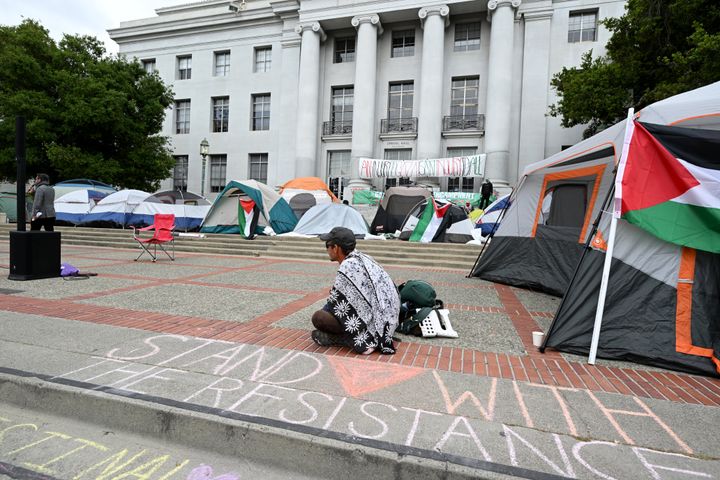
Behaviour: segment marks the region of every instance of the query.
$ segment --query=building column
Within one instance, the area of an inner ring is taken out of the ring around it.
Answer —
[[[489,0],[488,5],[488,15],[491,25],[486,108],[485,149],[487,155],[485,177],[489,179],[498,190],[502,191],[509,188],[508,173],[512,96],[511,89],[513,70],[512,61],[514,34],[514,23],[515,9],[520,6],[522,0]]]
[[[438,5],[419,9],[418,15],[421,20],[423,34],[420,85],[419,95],[415,98],[419,99],[418,112],[417,159],[442,158],[441,146],[442,124],[442,106],[444,69],[445,29],[449,23],[449,9],[447,5]]]
[[[549,70],[551,21],[553,14],[552,6],[544,8],[537,7],[523,13],[524,23],[524,52],[522,74],[521,118],[520,122],[518,176],[519,180],[526,166],[532,163],[543,160],[546,156],[545,147],[546,143],[547,123],[546,115],[548,107],[547,93],[549,88],[550,76]],[[531,56],[526,53],[533,52]]]
[[[300,64],[298,82],[298,94],[296,134],[296,157],[295,175],[298,177],[317,176],[317,148],[319,136],[319,112],[320,68],[320,42],[326,40],[326,35],[318,22],[297,25],[295,30],[301,37]]]
[[[298,84],[296,76],[299,68],[300,48],[300,39],[296,37],[281,40],[281,76],[282,74],[279,110],[273,109],[282,116],[276,120],[280,126],[280,132],[287,132],[287,136],[284,141],[279,142],[277,150],[277,157],[270,161],[268,176],[268,185],[280,185],[296,177],[296,137],[298,94]]]
[[[344,198],[352,201],[352,192],[356,190],[370,189],[370,182],[365,179],[361,179],[359,173],[359,159],[363,157],[372,157],[374,152],[376,120],[375,113],[376,92],[377,38],[383,31],[379,16],[375,14],[352,17],[351,23],[357,30],[353,114],[351,154],[352,165],[351,178],[348,186],[343,193]]]

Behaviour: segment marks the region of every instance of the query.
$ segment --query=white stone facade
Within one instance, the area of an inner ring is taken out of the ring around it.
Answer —
[[[175,155],[188,157],[187,188],[211,196],[209,158],[204,190],[201,186],[202,162],[198,147],[204,137],[210,142],[210,158],[226,158],[226,180],[258,177],[263,168],[251,170],[250,161],[267,161],[266,182],[273,187],[298,176],[316,176],[329,180],[343,176],[342,187],[384,189],[384,179],[369,181],[357,178],[357,158],[364,157],[399,159],[440,158],[473,151],[487,154],[486,176],[498,187],[513,186],[525,165],[540,160],[581,139],[582,128],[562,129],[557,118],[547,117],[548,106],[556,100],[549,79],[564,66],[578,66],[583,53],[592,49],[595,56],[602,54],[610,34],[594,20],[623,14],[625,0],[449,0],[443,3],[412,0],[208,0],[156,10],[157,17],[123,22],[109,34],[119,44],[120,53],[153,64],[165,82],[172,86],[176,100],[190,100],[188,133],[177,133],[177,111],[168,111],[162,133],[170,137]],[[416,180],[434,185],[443,190],[462,188],[463,179],[428,178]],[[213,105],[229,104],[226,123],[213,120]],[[268,113],[252,103],[267,102],[269,94],[269,129],[254,130]],[[264,59],[271,47],[269,71],[256,71],[256,61]],[[183,80],[178,65],[187,66],[187,56],[191,56],[191,77]],[[476,179],[464,186],[477,192],[482,179]],[[337,102],[347,104],[333,111],[333,91]],[[173,178],[163,181],[163,188],[173,188]],[[581,39],[570,42],[569,29]]]

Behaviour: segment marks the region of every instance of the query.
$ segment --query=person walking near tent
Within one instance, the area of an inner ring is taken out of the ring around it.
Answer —
[[[43,226],[46,231],[54,231],[55,217],[56,213],[54,208],[55,192],[53,188],[49,184],[49,178],[47,174],[39,173],[36,177],[34,185],[30,188],[29,193],[34,193],[34,198],[31,219],[31,231],[39,231]]]
[[[479,208],[483,210],[489,206],[491,202],[491,196],[493,195],[494,189],[493,184],[487,178],[482,185],[480,191],[481,197],[479,205]]]
[[[325,241],[328,255],[331,261],[336,261],[340,264],[335,281],[325,306],[313,314],[312,321],[315,328],[311,335],[314,342],[322,346],[346,346],[361,354],[369,354],[377,350],[384,354],[395,354],[392,337],[398,325],[400,302],[397,290],[390,276],[372,257],[355,250],[356,242],[353,232],[349,229],[342,227],[336,227],[326,234],[320,235],[320,239]]]

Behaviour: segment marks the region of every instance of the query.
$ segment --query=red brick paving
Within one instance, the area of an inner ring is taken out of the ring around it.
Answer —
[[[541,355],[531,343],[532,331],[541,329],[533,317],[552,318],[553,312],[527,311],[510,287],[499,285],[482,285],[477,288],[495,288],[503,307],[495,307],[448,304],[449,309],[504,314],[508,316],[525,347],[527,355],[515,355],[413,342],[401,342],[395,355],[358,355],[347,349],[317,346],[310,340],[308,331],[272,326],[276,322],[325,298],[327,291],[305,292],[278,288],[208,283],[199,279],[219,273],[247,270],[277,274],[324,276],[328,274],[266,269],[267,265],[288,263],[278,259],[263,259],[257,263],[241,267],[192,265],[212,271],[176,279],[157,279],[135,275],[103,274],[104,277],[138,280],[140,284],[54,300],[36,299],[29,303],[26,297],[0,294],[0,309],[10,311],[166,333],[171,333],[311,352],[331,356],[340,356],[476,375],[558,386],[593,390],[667,400],[673,402],[720,406],[720,380],[673,372],[589,365],[584,363],[568,361],[557,352],[550,350]],[[93,298],[169,284],[184,284],[288,294],[299,298],[244,323],[99,306],[80,302]],[[473,288],[466,285],[447,282],[433,282],[455,288]],[[434,269],[431,271],[465,273],[446,269]],[[103,260],[95,256],[72,255],[78,257]],[[117,261],[112,264],[125,265],[127,261]],[[107,261],[96,266],[108,266]]]

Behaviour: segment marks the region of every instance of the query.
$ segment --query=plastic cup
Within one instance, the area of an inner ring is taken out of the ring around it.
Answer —
[[[540,331],[534,331],[532,332],[533,340],[533,344],[535,347],[539,347],[542,345],[544,338],[544,332]]]

